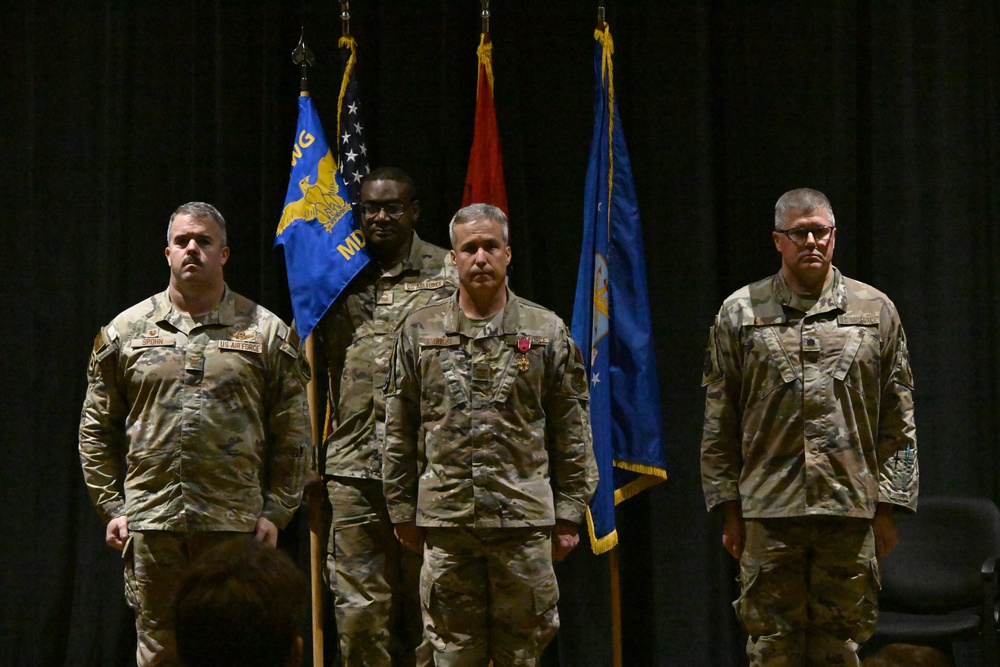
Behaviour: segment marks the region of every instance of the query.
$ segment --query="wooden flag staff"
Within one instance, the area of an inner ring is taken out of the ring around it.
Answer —
[[[323,593],[325,586],[322,574],[323,548],[320,526],[322,511],[313,501],[308,507],[310,532],[310,574],[312,649],[314,667],[323,667],[324,660],[323,613]],[[311,430],[313,446],[312,466],[318,476],[319,449],[322,445],[323,429],[318,415],[325,415],[325,411],[317,403],[317,380],[313,377],[308,384],[307,391],[311,420]],[[305,42],[303,27],[299,42],[292,54],[292,62],[300,66],[300,96],[309,96],[308,68],[314,65],[315,57]],[[306,356],[312,364],[314,337],[310,334],[305,342]]]

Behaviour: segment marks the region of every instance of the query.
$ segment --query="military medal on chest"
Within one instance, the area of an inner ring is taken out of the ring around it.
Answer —
[[[515,362],[518,369],[521,373],[528,371],[530,367],[530,362],[526,354],[530,349],[531,343],[529,338],[519,338],[517,341],[517,345],[518,349],[521,353],[520,357]]]

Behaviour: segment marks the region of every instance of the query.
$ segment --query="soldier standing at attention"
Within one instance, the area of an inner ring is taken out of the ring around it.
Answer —
[[[552,562],[564,558],[579,542],[577,529],[598,480],[589,423],[588,386],[582,358],[562,321],[554,313],[516,296],[504,283],[511,256],[506,215],[496,207],[475,203],[458,211],[450,223],[451,259],[459,271],[459,293],[454,299],[415,311],[404,324],[397,341],[387,387],[386,430],[383,471],[386,498],[399,541],[424,555],[420,592],[425,632],[433,647],[436,665],[532,665],[556,632],[558,589]]]
[[[423,639],[417,593],[421,557],[400,546],[393,534],[382,489],[382,449],[385,403],[382,391],[395,338],[405,317],[415,309],[450,297],[458,285],[454,268],[447,260],[447,250],[422,241],[414,230],[421,210],[411,178],[399,168],[379,168],[366,175],[361,190],[362,229],[372,261],[351,282],[316,327],[313,365],[318,387],[318,405],[325,405],[329,396],[332,429],[325,442],[325,461],[317,469],[325,471],[327,493],[333,510],[328,543],[327,570],[334,601],[341,655],[346,665],[362,667],[430,665],[430,648]]]
[[[877,615],[878,561],[892,550],[898,539],[893,516],[894,507],[916,510],[918,471],[912,396],[913,384],[905,336],[895,306],[883,292],[844,276],[832,264],[836,233],[833,209],[825,195],[809,188],[787,192],[776,202],[774,243],[783,260],[779,273],[743,288],[725,300],[710,333],[704,380],[707,392],[701,460],[703,490],[709,510],[720,508],[724,516],[722,544],[740,563],[741,596],[734,606],[749,635],[747,651],[752,666],[810,666],[859,665],[857,647],[873,633]]]
[[[274,314],[230,290],[222,276],[229,254],[224,217],[211,205],[193,201],[178,208],[170,218],[165,254],[171,271],[168,288],[118,315],[97,337],[88,370],[89,384],[81,418],[79,447],[85,481],[100,516],[107,523],[106,543],[124,552],[126,600],[136,613],[137,661],[139,665],[177,665],[172,610],[174,588],[199,555],[222,542],[248,533],[272,548],[300,502],[311,430],[305,390],[309,372],[295,333]]]

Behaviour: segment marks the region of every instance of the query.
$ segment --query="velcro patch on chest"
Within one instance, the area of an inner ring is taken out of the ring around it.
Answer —
[[[459,336],[452,336],[448,337],[431,337],[421,338],[420,341],[421,346],[426,347],[448,347],[457,346],[461,340]]]
[[[875,326],[880,324],[880,314],[875,313],[873,314],[845,315],[837,316],[838,325],[845,326]]]
[[[415,283],[406,283],[404,286],[405,291],[409,292],[425,290],[432,290],[437,289],[443,286],[445,281],[442,279],[433,279],[431,280],[427,280]]]
[[[172,347],[176,345],[176,341],[173,335],[160,335],[158,336],[150,336],[135,338],[130,341],[130,344],[133,349],[137,349],[153,347]]]
[[[262,343],[248,340],[219,340],[218,344],[219,350],[229,350],[259,354],[263,352],[263,347]]]

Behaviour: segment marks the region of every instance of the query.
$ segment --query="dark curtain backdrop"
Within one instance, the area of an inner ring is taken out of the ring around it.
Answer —
[[[822,189],[833,202],[839,227],[836,263],[846,274],[881,287],[895,300],[909,336],[915,380],[923,492],[998,496],[1000,207],[1000,10],[989,0],[942,2],[790,2],[618,0],[606,3],[615,44],[615,87],[628,140],[642,216],[670,479],[619,507],[625,665],[738,666],[743,640],[732,614],[735,566],[720,547],[719,526],[704,510],[697,467],[703,402],[700,377],[708,327],[723,297],[780,266],[770,236],[774,202],[783,191],[803,185]],[[0,529],[0,665],[127,665],[133,658],[132,618],[123,601],[120,557],[107,547],[82,483],[75,443],[88,354],[98,329],[121,310],[166,286],[165,226],[173,208],[197,198],[215,203],[229,220],[228,283],[287,318],[290,314],[282,269],[270,248],[286,190],[299,75],[289,59],[303,25],[318,62],[311,75],[314,97],[329,135],[334,130],[339,79],[339,5],[334,1],[24,2],[0,9],[3,260],[1,264],[3,329],[9,337],[0,361],[5,390],[0,461],[3,517]],[[583,185],[592,126],[594,2],[495,0],[492,8],[497,108],[511,209],[514,289],[570,318],[580,243]],[[421,234],[446,243],[445,222],[459,205],[472,133],[479,20],[479,1],[352,0],[351,5],[372,165],[399,165],[416,177],[422,201]],[[546,664],[610,666],[608,562],[583,545],[559,568],[563,624]],[[296,522],[281,540],[305,565],[304,527]]]

